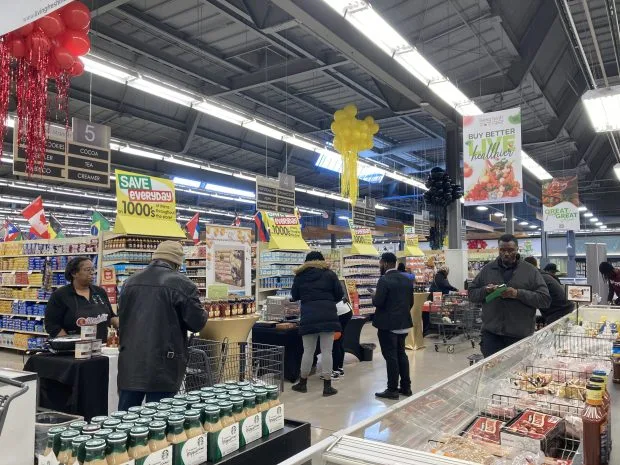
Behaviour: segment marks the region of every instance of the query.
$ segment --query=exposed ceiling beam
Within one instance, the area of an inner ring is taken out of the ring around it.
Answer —
[[[187,131],[182,142],[183,148],[181,151],[182,154],[186,154],[189,150],[191,146],[193,138],[200,123],[202,113],[192,109],[189,114],[186,123]]]
[[[91,11],[91,18],[94,18],[108,12],[125,4],[130,2],[132,0],[112,0],[108,2]]]

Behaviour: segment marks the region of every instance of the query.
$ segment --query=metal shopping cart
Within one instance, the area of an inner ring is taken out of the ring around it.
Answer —
[[[28,391],[28,386],[23,383],[19,382],[7,377],[0,377],[0,385],[5,384],[18,388],[18,390],[11,394],[7,395],[0,395],[0,433],[1,435],[6,418],[8,414],[8,410],[12,401],[24,394]]]
[[[433,303],[429,314],[431,327],[434,327],[437,333],[434,350],[438,352],[441,345],[445,345],[448,353],[454,353],[456,344],[469,342],[474,349],[479,336],[482,323],[480,309],[470,302],[466,296],[460,295],[444,295],[441,304]]]

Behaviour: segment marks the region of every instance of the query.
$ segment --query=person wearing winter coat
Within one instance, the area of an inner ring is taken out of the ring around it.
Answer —
[[[291,388],[298,392],[307,392],[307,380],[312,367],[313,357],[318,339],[320,342],[322,361],[323,396],[335,395],[338,391],[331,386],[331,378],[333,365],[332,352],[335,331],[342,331],[338,316],[336,304],[342,300],[344,292],[337,276],[329,267],[323,256],[320,252],[314,251],[307,254],[304,265],[295,270],[295,276],[291,292],[292,301],[301,301],[299,331],[302,338],[304,350],[301,363],[301,373],[299,382]]]

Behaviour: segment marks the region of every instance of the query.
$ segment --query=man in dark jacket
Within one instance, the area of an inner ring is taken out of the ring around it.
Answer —
[[[547,325],[556,321],[574,310],[574,304],[567,300],[565,288],[555,275],[557,272],[557,265],[553,263],[549,263],[545,267],[541,274],[548,288],[551,298],[551,305],[547,308],[539,308],[544,324]],[[523,259],[538,269],[538,262],[535,257],[527,257]]]
[[[118,367],[119,410],[126,411],[129,407],[141,405],[146,395],[146,402],[155,402],[165,397],[170,397],[178,391],[184,376],[187,360],[187,332],[199,332],[206,324],[208,315],[203,309],[196,285],[184,275],[178,272],[184,257],[180,242],[166,241],[159,244],[148,267],[125,281],[119,301],[119,325],[120,347]]]
[[[470,301],[482,304],[482,337],[481,348],[483,355],[487,357],[534,333],[536,308],[548,308],[552,301],[547,286],[540,272],[530,264],[520,260],[518,253],[518,241],[512,234],[505,234],[498,239],[499,257],[485,266],[476,277],[468,289]],[[492,294],[501,284],[506,286],[500,296],[486,303],[487,295]]]
[[[333,365],[332,353],[334,337],[334,333],[341,330],[336,304],[342,300],[344,292],[337,275],[329,267],[322,254],[316,250],[307,254],[304,265],[295,270],[295,276],[291,292],[292,301],[301,301],[299,331],[302,338],[304,350],[302,358],[300,381],[291,388],[298,392],[307,392],[307,379],[311,370],[316,344],[319,339],[322,357],[323,396],[335,395],[338,391],[331,386],[331,380]]]
[[[407,396],[412,395],[409,362],[405,349],[405,340],[408,333],[413,324],[410,312],[413,305],[413,282],[403,274],[397,271],[396,264],[396,256],[392,253],[387,252],[381,256],[380,265],[381,277],[377,284],[376,292],[372,293],[374,309],[373,325],[378,329],[378,337],[383,357],[386,361],[388,381],[386,390],[375,394],[378,398],[398,399],[400,394]]]

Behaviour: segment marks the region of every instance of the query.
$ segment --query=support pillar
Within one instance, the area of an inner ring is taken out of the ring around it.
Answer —
[[[541,251],[540,268],[542,268],[549,263],[548,252],[548,236],[545,227],[544,222],[541,222]]]
[[[514,205],[511,203],[507,204],[505,204],[505,217],[506,221],[505,226],[505,232],[508,234],[514,234],[515,231],[514,226]]]
[[[567,266],[567,276],[570,278],[576,278],[576,236],[575,231],[568,231],[566,236],[567,240],[567,255],[568,259]]]
[[[333,233],[330,235],[331,247],[332,249],[336,249],[337,247],[337,241],[335,233]],[[336,214],[334,213],[331,218],[331,224],[334,225],[336,224]]]

